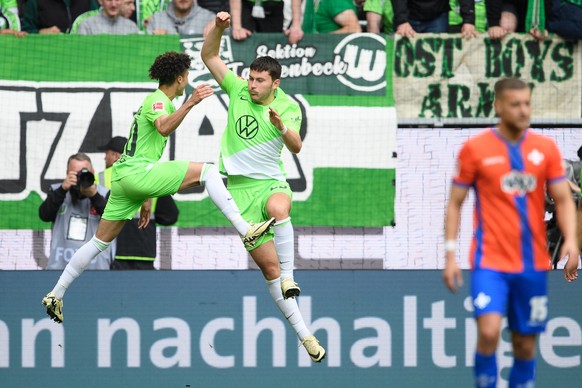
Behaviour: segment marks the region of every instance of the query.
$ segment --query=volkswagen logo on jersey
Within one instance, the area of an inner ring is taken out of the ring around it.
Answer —
[[[534,175],[529,174],[514,170],[507,174],[502,177],[502,190],[508,194],[522,196],[526,194],[535,190],[537,185],[536,178]]]
[[[258,123],[256,119],[252,116],[248,115],[244,115],[239,118],[236,122],[235,126],[236,132],[241,139],[249,140],[255,137],[258,132]]]

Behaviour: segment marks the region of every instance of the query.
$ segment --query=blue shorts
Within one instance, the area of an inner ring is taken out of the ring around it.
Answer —
[[[497,313],[507,316],[509,329],[522,334],[532,334],[544,332],[548,316],[547,272],[530,271],[522,273],[507,273],[484,269],[477,269],[471,272],[471,292],[475,317],[488,313]]]

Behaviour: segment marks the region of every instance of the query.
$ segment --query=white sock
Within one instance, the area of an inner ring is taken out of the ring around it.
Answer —
[[[240,212],[230,193],[229,193],[224,184],[216,166],[206,163],[202,167],[200,182],[205,184],[206,189],[212,201],[217,207],[233,225],[240,235],[245,235],[249,229],[249,224],[241,217]]]
[[[297,334],[300,340],[312,334],[307,328],[299,309],[296,301],[294,298],[284,299],[282,294],[281,285],[281,278],[277,278],[267,282],[272,299],[274,300],[278,307]]]
[[[70,261],[65,268],[52,292],[59,298],[63,298],[66,291],[71,284],[85,269],[90,262],[100,253],[106,249],[111,244],[102,241],[93,236],[91,240],[86,243],[75,252]]]
[[[293,279],[294,259],[294,232],[290,217],[276,222],[274,226],[274,242],[279,260],[281,275],[281,279],[289,278]]]

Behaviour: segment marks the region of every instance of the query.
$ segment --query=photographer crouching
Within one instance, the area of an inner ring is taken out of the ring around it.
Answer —
[[[63,182],[51,185],[46,198],[39,208],[39,216],[41,220],[52,223],[52,233],[50,255],[46,269],[63,270],[76,250],[92,239],[96,231],[107,202],[109,190],[101,185],[95,185],[95,179],[94,172],[90,158],[85,153],[77,153],[69,157],[67,165],[67,175]],[[115,255],[115,240],[113,243],[90,263],[87,269],[108,270]]]

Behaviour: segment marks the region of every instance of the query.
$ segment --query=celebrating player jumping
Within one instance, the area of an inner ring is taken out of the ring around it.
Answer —
[[[254,225],[249,224],[242,218],[238,208],[223,183],[217,168],[211,164],[183,161],[159,161],[163,153],[169,136],[175,131],[195,105],[214,93],[207,83],[198,87],[177,111],[171,101],[176,97],[182,95],[188,82],[190,59],[185,53],[168,52],[157,57],[149,71],[150,78],[159,80],[159,88],[145,99],[135,116],[123,154],[113,166],[111,182],[111,194],[95,235],[91,240],[77,250],[65,268],[54,289],[43,298],[42,302],[47,308],[47,312],[52,319],[59,323],[63,321],[63,297],[67,289],[84,270],[93,258],[109,246],[110,242],[118,236],[127,220],[132,219],[134,214],[141,208],[141,214],[138,226],[145,228],[149,222],[149,206],[141,207],[150,198],[172,195],[181,190],[196,186],[204,182],[208,193],[213,202],[232,223],[240,234],[245,246],[253,246],[270,228],[275,219],[268,219]]]
[[[227,68],[219,55],[220,42],[223,32],[230,24],[230,14],[221,11],[216,18],[215,25],[208,34],[201,52],[202,59],[220,86],[229,96],[228,121],[221,143],[220,168],[222,173],[228,176],[228,187],[241,210],[242,217],[249,221],[262,222],[272,217],[276,219],[274,233],[268,232],[252,247],[247,248],[266,279],[272,298],[296,332],[313,361],[318,363],[325,357],[325,350],[307,328],[294,297],[301,291],[293,279],[294,253],[294,238],[290,215],[292,193],[286,180],[281,160],[281,152],[284,145],[292,153],[298,153],[303,145],[299,133],[302,118],[299,106],[280,89],[281,66],[276,60],[267,56],[258,58],[251,62],[249,80],[245,82]]]

